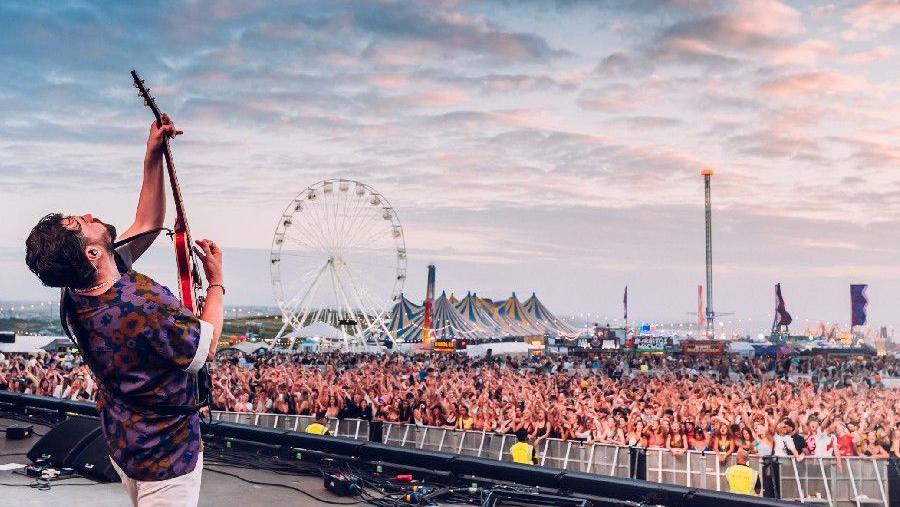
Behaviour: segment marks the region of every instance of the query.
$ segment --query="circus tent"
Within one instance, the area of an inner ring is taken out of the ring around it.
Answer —
[[[420,341],[422,337],[422,326],[424,319],[424,307],[409,301],[402,293],[399,300],[395,305],[391,313],[391,317],[388,327],[388,331],[392,339],[406,341]]]
[[[431,310],[430,335],[433,339],[452,339],[463,338],[473,342],[477,342],[494,338],[531,336],[549,333],[571,335],[577,333],[574,329],[550,312],[534,294],[523,304],[514,293],[506,300],[495,302],[486,298],[481,298],[471,292],[454,304],[444,291],[433,303]],[[425,306],[413,303],[402,294],[392,310],[386,333],[391,340],[403,342],[422,342],[425,323]]]
[[[523,303],[523,308],[532,321],[540,325],[548,331],[556,332],[561,335],[575,335],[579,332],[556,316],[536,297],[535,293],[532,293],[531,297]]]
[[[470,292],[460,301],[455,306],[456,310],[470,323],[487,331],[494,337],[503,335],[503,327],[499,320],[495,320],[491,312],[492,305],[479,297],[475,294]]]
[[[473,324],[461,315],[450,301],[445,292],[435,301],[432,313],[432,336],[436,339],[457,339],[462,338],[470,340],[484,340],[492,337],[493,335]]]
[[[505,323],[507,327],[507,334],[513,336],[525,336],[543,334],[547,329],[533,321],[524,308],[514,292],[509,299],[500,303],[495,303],[497,310],[497,314]]]

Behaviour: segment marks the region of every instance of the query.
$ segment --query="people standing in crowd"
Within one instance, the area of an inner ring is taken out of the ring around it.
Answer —
[[[876,372],[892,375],[900,373],[897,362],[890,359],[837,361],[829,359],[801,360],[799,369],[819,371],[818,389],[811,380],[784,381],[774,377],[776,360],[733,358],[727,363],[730,373],[725,381],[717,380],[722,363],[703,358],[645,358],[650,374],[631,377],[628,372],[638,366],[623,355],[604,358],[599,369],[592,368],[595,359],[533,362],[505,357],[478,359],[455,355],[397,354],[302,353],[217,359],[213,373],[213,409],[306,416],[324,412],[330,417],[355,418],[508,434],[524,429],[531,437],[564,438],[593,443],[667,449],[675,455],[688,451],[713,451],[724,461],[741,449],[760,456],[830,455],[839,456],[897,454],[899,436],[900,390],[864,382]],[[0,363],[0,388],[91,401],[97,394],[89,371],[77,355],[67,354],[6,355]]]

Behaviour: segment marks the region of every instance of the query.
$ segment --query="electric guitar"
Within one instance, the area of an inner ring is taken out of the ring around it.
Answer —
[[[175,203],[176,217],[172,235],[174,242],[178,275],[178,283],[180,299],[186,308],[196,315],[200,314],[204,298],[201,296],[203,285],[199,272],[197,260],[192,248],[192,241],[187,221],[180,189],[177,179],[169,138],[165,137],[163,141],[164,151],[164,157]],[[138,92],[139,97],[143,98],[145,106],[149,107],[155,116],[158,128],[162,126],[161,112],[153,98],[135,70],[131,70],[131,74]]]

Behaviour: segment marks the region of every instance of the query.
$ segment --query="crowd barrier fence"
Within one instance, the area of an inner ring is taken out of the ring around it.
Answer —
[[[283,415],[267,413],[212,411],[211,416],[212,420],[238,423],[270,428],[281,429],[292,431],[302,431],[315,420],[313,416],[291,415]],[[370,431],[368,422],[360,419],[339,419],[329,418],[327,422],[327,426],[332,435],[357,440],[368,440]]]
[[[719,491],[729,491],[725,470],[736,462],[734,454],[723,463],[711,452],[685,451],[677,455],[666,449],[644,449],[604,444],[593,444],[549,438],[543,440],[538,449],[540,465],[572,471],[627,478],[638,478],[668,484]],[[763,495],[802,503],[821,504],[836,507],[871,505],[889,507],[888,460],[875,460],[863,457],[843,457],[840,468],[834,458],[773,458],[770,465],[776,469],[765,471],[766,460],[754,455],[747,464],[763,475],[776,478],[769,484],[763,483]],[[386,422],[382,424],[381,441],[385,444],[416,449],[453,453],[511,462],[509,449],[515,440],[514,435]],[[301,432],[313,420],[311,416],[226,412],[212,411],[212,419]],[[359,440],[369,440],[370,426],[368,421],[357,419],[328,419],[327,425],[334,436]]]

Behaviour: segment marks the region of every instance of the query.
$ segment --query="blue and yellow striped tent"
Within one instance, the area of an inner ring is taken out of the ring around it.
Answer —
[[[475,326],[480,328],[492,337],[501,337],[505,335],[503,328],[499,320],[495,320],[489,307],[490,305],[473,293],[469,292],[464,298],[455,305],[455,309],[462,315],[462,317]]]
[[[388,327],[388,331],[392,340],[410,342],[417,342],[422,340],[422,327],[424,320],[424,306],[415,304],[407,299],[401,294],[391,313],[391,318]]]
[[[511,336],[527,336],[542,335],[545,331],[543,327],[535,323],[528,315],[514,292],[511,297],[505,301],[495,304],[497,308],[497,313],[505,322],[507,326],[507,334]]]
[[[541,326],[546,330],[562,336],[575,336],[580,332],[556,316],[536,297],[535,293],[532,293],[531,297],[523,303],[523,308],[532,321]]]
[[[432,336],[436,339],[457,339],[462,338],[473,341],[484,340],[491,337],[489,333],[465,319],[450,301],[444,291],[439,298],[435,300],[432,312]]]

